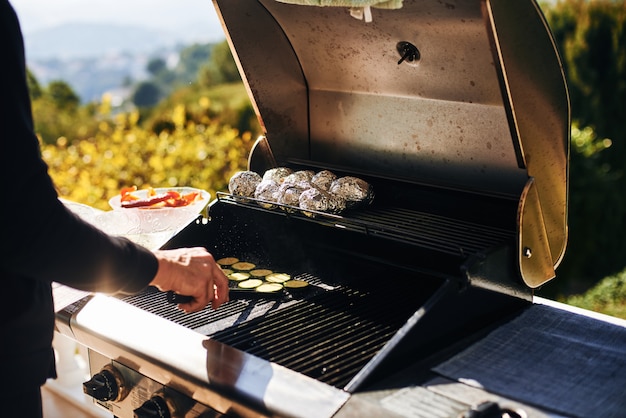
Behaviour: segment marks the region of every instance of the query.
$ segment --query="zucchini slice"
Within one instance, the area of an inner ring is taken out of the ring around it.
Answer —
[[[250,274],[245,272],[235,272],[228,275],[229,279],[236,281],[242,281],[246,280],[250,278]]]
[[[251,270],[255,268],[256,266],[255,264],[247,262],[237,262],[233,264],[232,263],[231,267],[236,270],[245,271]]]
[[[238,285],[238,287],[245,289],[252,289],[256,288],[258,289],[263,283],[264,282],[260,279],[246,279],[248,280],[241,281]]]
[[[222,272],[227,276],[231,275],[233,272],[234,274],[234,270],[227,268],[222,268]]]
[[[272,293],[277,292],[283,289],[283,285],[279,283],[264,283],[260,285],[254,289],[258,292],[263,293]],[[250,279],[253,280],[255,279]]]
[[[307,282],[302,280],[298,280],[294,279],[295,280],[289,280],[283,283],[283,284],[286,288],[295,289],[300,289],[308,286],[310,284]]]
[[[270,274],[265,277],[266,281],[273,283],[283,283],[291,279],[291,275],[284,273],[273,273],[271,274]]]
[[[239,262],[239,259],[234,257],[223,257],[225,258],[221,258],[216,261],[220,266],[229,266],[238,262]]]
[[[255,269],[250,271],[249,270],[250,275],[254,277],[264,277],[269,275],[273,273],[273,271],[268,269]]]

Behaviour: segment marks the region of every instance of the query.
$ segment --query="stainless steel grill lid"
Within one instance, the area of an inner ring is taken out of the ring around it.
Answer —
[[[525,284],[534,288],[554,277],[554,271],[564,253],[566,237],[567,176],[569,133],[569,102],[561,65],[552,38],[537,4],[532,1],[402,1],[397,9],[371,8],[371,21],[356,19],[354,10],[347,7],[323,7],[281,3],[275,0],[213,0],[266,137],[252,153],[271,150],[276,165],[305,164],[400,179],[404,181],[518,199],[518,266]]]

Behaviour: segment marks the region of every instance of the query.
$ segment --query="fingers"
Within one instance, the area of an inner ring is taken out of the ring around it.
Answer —
[[[213,274],[214,280],[212,292],[213,297],[212,304],[212,308],[215,309],[220,308],[218,307],[229,300],[229,288],[228,279],[219,266],[215,263],[212,264],[213,270]]]
[[[207,303],[203,302],[200,301],[194,298],[191,302],[177,305],[177,307],[187,313],[191,313],[200,311],[204,309],[207,305]]]
[[[193,312],[201,310],[208,305],[211,304],[212,309],[217,309],[224,303],[228,301],[228,279],[215,261],[212,255],[203,248],[196,247],[191,249],[192,256],[197,257],[198,261],[202,261],[200,264],[200,280],[193,284],[194,292],[198,292],[198,296],[191,302],[185,305],[183,309],[188,312]]]
[[[172,250],[163,250],[155,252],[160,262],[156,278],[150,283],[163,291],[172,290],[178,294],[194,297],[191,301],[179,304],[178,307],[186,312],[195,312],[203,309],[210,304],[212,308],[216,309],[229,300],[228,289],[228,279],[219,267],[212,256],[205,248],[199,247],[183,248]]]

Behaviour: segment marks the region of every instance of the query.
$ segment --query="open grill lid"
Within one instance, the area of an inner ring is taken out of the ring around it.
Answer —
[[[456,1],[424,0],[390,2],[396,9],[304,6],[271,0],[213,0],[232,51],[266,136],[262,144],[270,149],[278,165],[301,164],[322,167],[336,167],[348,172],[363,173],[415,183],[518,199],[518,263],[521,276],[527,285],[534,288],[550,280],[565,251],[569,131],[569,100],[559,57],[541,12],[534,1],[481,0]],[[362,11],[367,18],[357,18]]]

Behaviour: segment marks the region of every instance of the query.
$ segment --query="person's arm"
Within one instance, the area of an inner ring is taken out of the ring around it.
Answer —
[[[0,171],[3,190],[0,194],[2,198],[2,268],[14,273],[41,280],[56,281],[87,290],[99,289],[106,292],[134,292],[146,286],[155,275],[158,267],[156,257],[149,251],[120,238],[112,238],[83,222],[66,209],[59,201],[45,164],[41,157],[38,140],[35,136],[27,87],[23,42],[17,18],[12,8],[6,0],[0,0],[0,55],[5,63],[3,77],[0,77],[1,153]]]
[[[162,290],[171,290],[194,297],[194,301],[181,307],[189,311],[201,309],[209,303],[215,308],[228,299],[228,280],[207,251],[199,248],[152,252],[124,238],[109,236],[70,212],[59,200],[46,165],[41,156],[38,139],[35,135],[27,86],[23,42],[17,18],[7,0],[0,0],[0,54],[4,59],[4,76],[0,78],[0,171],[4,189],[0,194],[3,208],[1,217],[2,233],[0,237],[1,270],[20,276],[43,281],[54,281],[84,290],[111,293],[136,293],[151,283]]]

